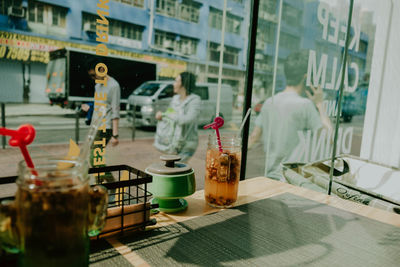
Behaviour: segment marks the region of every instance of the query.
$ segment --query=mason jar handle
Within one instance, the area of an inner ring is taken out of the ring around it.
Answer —
[[[107,188],[101,185],[95,185],[89,189],[89,222],[88,233],[89,237],[96,236],[101,232],[104,227],[106,223],[107,212],[108,200]]]
[[[181,160],[181,157],[177,155],[163,155],[159,157],[161,158],[160,159],[166,162],[165,165],[167,167],[172,167],[172,169],[175,165],[175,162]]]
[[[12,200],[4,200],[0,202],[0,247],[9,253],[17,253],[20,251],[19,244],[18,232],[16,228],[16,211],[15,202]]]

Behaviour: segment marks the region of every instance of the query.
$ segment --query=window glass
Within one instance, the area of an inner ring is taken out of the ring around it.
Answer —
[[[331,161],[334,147],[337,155],[348,155],[373,161],[377,164],[384,164],[399,167],[400,158],[397,126],[398,120],[398,78],[394,70],[398,64],[398,49],[390,49],[389,33],[394,33],[395,29],[390,27],[397,5],[390,1],[361,1],[355,0],[351,18],[348,47],[344,47],[350,1],[261,1],[257,33],[254,80],[252,94],[252,107],[254,114],[251,119],[249,146],[246,177],[265,176],[280,180],[288,181],[288,177],[283,170],[284,166],[289,168],[319,161]],[[373,176],[353,168],[351,171],[357,176],[358,181],[377,183],[383,178],[379,175]],[[313,96],[315,88],[321,88],[322,97],[318,102]],[[342,78],[343,80],[343,95],[340,103],[342,112],[338,113]],[[296,75],[305,75],[305,79],[300,83],[296,82]],[[344,50],[348,51],[343,72]],[[302,56],[293,57],[299,51],[304,54],[306,60]],[[308,176],[301,172],[299,176]],[[326,189],[320,182],[319,186]],[[298,62],[302,57],[303,63]]]
[[[37,3],[36,6],[36,22],[41,23],[45,22],[44,21],[43,16],[44,18],[44,6],[41,4]]]
[[[357,21],[360,28],[359,35],[351,33],[352,37],[360,40],[350,47],[348,61],[350,65],[349,76],[349,83],[352,89],[344,95],[342,106],[343,127],[352,133],[351,147],[350,154],[359,157],[399,168],[399,159],[400,155],[397,144],[398,129],[398,96],[397,92],[398,76],[395,70],[398,66],[399,50],[391,46],[393,35],[398,30],[393,22],[398,15],[399,5],[398,1],[365,1],[355,0],[355,6],[352,17]],[[382,177],[377,175],[376,180]]]
[[[112,1],[119,2],[130,5],[138,7],[144,7],[144,0],[114,0]]]
[[[231,33],[240,34],[240,28],[242,23],[240,18],[228,12],[227,17],[226,31]],[[222,28],[222,11],[212,7],[210,7],[209,24],[210,27],[215,28],[221,30]]]
[[[52,8],[52,25],[57,26],[60,24],[60,15],[61,15],[58,9],[56,8]]]
[[[287,3],[284,3],[283,5],[282,16],[282,20],[290,26],[295,27],[301,27],[302,23],[301,18],[302,20],[302,10],[299,9],[294,7]]]
[[[306,1],[264,1],[260,5],[266,9],[260,9],[255,62],[255,70],[252,97],[252,107],[255,113],[251,121],[249,147],[246,177],[252,177],[262,175],[279,180],[285,180],[282,170],[282,163],[306,163],[331,158],[334,143],[334,129],[338,126],[340,135],[337,139],[337,154],[351,152],[354,129],[336,124],[336,110],[338,106],[339,90],[341,79],[341,70],[349,5],[349,1],[320,1],[316,0]],[[344,89],[348,101],[356,87],[360,70],[365,64],[367,54],[356,49],[355,53],[349,53],[347,60],[348,66],[344,74]],[[350,50],[355,50],[355,45],[365,38],[360,38],[358,22],[353,20],[351,31],[354,41],[350,43]],[[343,112],[341,121],[346,120]]]
[[[355,0],[348,50],[344,46],[350,0],[260,0],[251,105],[250,134],[258,127],[262,128],[261,135],[249,150],[246,178],[264,175],[279,179],[279,165],[289,161],[307,163],[330,158],[334,147],[337,154],[349,154],[398,167],[400,162],[399,91],[397,20],[400,8],[399,1],[383,0]],[[222,33],[224,1],[188,0],[114,0],[110,2],[108,40],[110,73],[121,85],[121,109],[133,102],[136,107],[135,121],[139,138],[154,138],[157,121],[155,117],[157,111],[166,112],[170,103],[169,99],[151,105],[146,101],[160,89],[159,84],[177,78],[182,71],[195,74],[198,87],[193,91],[202,98],[201,114],[196,118],[199,125],[209,123],[216,114],[218,81],[224,85],[220,103],[220,111],[226,122],[220,133],[239,131],[245,104],[246,74],[251,19],[250,8],[254,1],[227,0],[224,37]],[[51,79],[45,70],[51,50],[70,47],[92,56],[98,43],[96,39],[96,5],[90,6],[86,0],[68,6],[62,1],[0,0],[1,26],[0,69],[2,99],[12,97],[13,101],[47,104],[55,99],[48,97],[45,81],[54,79],[61,82],[50,88],[58,91],[69,90],[70,95],[64,94],[54,104],[71,107],[66,114],[73,113],[78,104],[70,96],[79,98],[79,102],[92,100],[94,87],[82,63],[70,63],[74,68],[74,79],[64,80],[71,70],[58,72]],[[74,137],[75,121],[63,122],[73,116],[62,117],[62,124],[71,131],[58,129],[60,117],[38,119],[31,122],[39,127],[37,147],[45,143],[59,143]],[[204,165],[207,136],[212,131],[199,128],[199,145],[189,163],[194,166],[198,177],[204,177]],[[7,19],[8,8],[13,5],[26,7],[26,19]],[[132,122],[129,116],[122,113],[120,136],[124,139],[130,138]],[[7,122],[13,129],[28,118],[7,116]],[[160,155],[150,144],[145,150],[154,153],[142,167],[151,164]],[[340,83],[343,76],[344,90],[341,105],[341,113],[337,116]],[[305,52],[305,64],[296,68],[299,58],[290,58],[297,52]],[[308,95],[314,92],[311,86],[322,89],[322,99],[311,99]],[[62,140],[55,134],[42,134],[53,121],[51,127],[63,136]],[[296,95],[286,91],[294,86],[301,89]],[[344,51],[348,51],[345,68],[342,72]],[[83,126],[80,132],[80,142],[88,129]],[[170,85],[165,91],[171,96],[173,89]],[[209,90],[202,90],[205,83],[210,83]],[[333,133],[336,128],[338,132],[336,144]],[[75,60],[84,58],[75,54]],[[282,94],[291,95],[282,100]],[[199,190],[203,182],[199,179]]]
[[[8,11],[8,7],[12,5],[13,1],[11,0],[0,0],[0,14],[7,15]]]
[[[35,5],[34,5],[30,3],[29,7],[28,8],[28,20],[30,21],[34,21],[32,22],[36,21],[36,10]]]
[[[113,0],[103,2],[108,8],[108,38],[107,42],[108,54],[104,61],[108,68],[108,74],[120,84],[121,106],[119,129],[120,145],[113,151],[122,151],[131,146],[143,143],[146,149],[138,149],[138,156],[113,158],[111,149],[107,162],[118,164],[125,160],[127,164],[142,170],[159,159],[161,153],[153,146],[157,122],[156,115],[158,111],[165,113],[172,104],[170,97],[173,93],[172,81],[185,71],[194,74],[196,87],[192,92],[201,98],[201,111],[192,122],[198,125],[198,146],[188,162],[196,171],[198,190],[203,186],[208,135],[214,132],[200,127],[209,123],[216,115],[218,81],[222,84],[219,115],[223,116],[226,123],[220,133],[238,132],[241,122],[245,91],[251,1],[229,0],[225,9],[223,1],[189,0]],[[8,20],[0,21],[1,27],[9,27],[10,34],[2,32],[2,36],[10,41],[0,47],[1,66],[0,77],[2,81],[10,81],[6,88],[7,97],[11,94],[16,100],[42,104],[58,110],[60,104],[60,114],[73,114],[80,104],[93,102],[95,83],[87,71],[87,64],[96,52],[96,48],[101,48],[97,33],[98,6],[92,1],[74,1],[74,5],[67,5],[65,1],[41,1],[27,0],[27,29],[20,29],[25,25],[8,26]],[[61,155],[71,137],[75,141],[78,134],[81,145],[89,128],[87,124],[90,119],[83,113],[79,120],[79,132],[75,132],[76,116],[54,114],[51,119],[47,115],[30,120],[38,129],[37,147],[50,143],[62,143]],[[62,72],[45,73],[50,54],[53,64],[60,58]],[[15,129],[24,118],[7,118],[7,122]],[[153,98],[164,86],[168,97],[163,99]],[[133,121],[135,125],[135,142],[131,142]],[[128,160],[141,157],[142,165]],[[66,57],[61,51],[51,52],[63,48],[67,49]],[[9,79],[4,73],[15,72]],[[225,22],[225,33],[221,32]],[[57,86],[53,80],[61,81]],[[227,15],[224,21],[224,8]],[[209,17],[216,21],[210,23]],[[58,133],[51,135],[50,130]],[[9,2],[0,0],[0,4]],[[150,154],[143,158],[143,153]]]
[[[179,53],[182,55],[192,55],[197,53],[197,44],[199,41],[198,39],[187,37],[182,35],[178,35],[174,33],[161,31],[156,29],[155,36],[155,46],[161,49],[172,51]]]
[[[162,92],[161,91],[160,96],[162,95],[163,98],[173,97],[174,94],[173,89],[173,85],[169,85],[167,86],[166,86]]]
[[[228,64],[237,65],[238,63],[238,55],[240,50],[236,48],[225,46],[224,53],[223,62]],[[219,62],[220,47],[221,46],[216,43],[210,43],[209,58],[210,62],[211,61]]]
[[[29,22],[32,22],[40,24],[44,24],[48,26],[53,26],[65,28],[67,23],[65,23],[66,19],[67,9],[62,7],[44,4],[39,2],[33,1],[29,1],[28,4],[27,17]]]
[[[133,92],[134,95],[145,96],[153,96],[158,90],[160,86],[160,84],[156,83],[144,83]]]
[[[107,18],[109,22],[108,29],[108,42],[111,44],[117,45],[129,48],[141,49],[143,45],[142,43],[144,27],[142,25],[138,25],[131,23],[110,18]],[[97,16],[93,14],[85,13],[84,11],[82,18],[82,28],[84,32],[86,32],[94,41],[96,38],[96,24]]]
[[[187,21],[191,22],[198,23],[199,19],[199,12],[201,4],[194,1],[188,0],[176,1],[178,0],[157,0],[156,5],[156,9],[157,13],[168,16]]]
[[[17,7],[21,8],[22,6],[22,0],[0,0],[0,14],[7,15],[8,15],[8,8],[11,6]]]

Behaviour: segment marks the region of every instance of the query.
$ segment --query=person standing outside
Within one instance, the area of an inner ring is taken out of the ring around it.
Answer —
[[[106,138],[106,143],[111,142],[111,145],[115,146],[119,144],[119,137],[118,133],[120,114],[120,88],[119,84],[115,79],[108,75],[106,75],[103,77],[97,75],[95,69],[98,62],[96,61],[90,61],[88,68],[88,75],[94,80],[106,80],[106,82],[100,83],[96,83],[95,88],[95,94],[105,96],[105,100],[95,100],[100,105],[104,105],[108,113],[105,119],[106,130],[104,134],[103,131],[98,131],[98,135],[101,135],[101,138]],[[87,113],[91,107],[87,104],[82,104],[81,109]],[[99,116],[98,111],[94,110],[92,122]],[[98,71],[103,72],[105,71],[103,67],[100,67]]]
[[[94,166],[93,162],[96,155],[93,155],[93,151],[97,148],[104,150],[106,145],[110,142],[112,146],[117,146],[119,143],[119,134],[120,104],[120,88],[119,84],[115,79],[108,75],[101,76],[96,73],[96,66],[101,61],[93,59],[94,60],[89,61],[87,70],[89,75],[94,81],[99,80],[103,81],[95,84],[95,103],[94,107],[104,106],[106,110],[105,125],[106,131],[98,130],[95,139],[95,141],[92,147],[91,160],[92,167]],[[106,173],[101,179],[110,182],[115,180],[110,173]],[[95,109],[93,113],[92,124],[100,116],[99,112]],[[87,113],[91,107],[87,104],[82,104],[81,109]],[[99,67],[97,72],[102,73],[106,71],[104,67]],[[102,155],[97,155],[97,158],[104,156]],[[103,140],[105,140],[105,144],[101,144]],[[96,166],[106,166],[102,164]]]
[[[281,163],[286,162],[295,162],[304,161],[301,157],[300,152],[296,148],[300,143],[298,135],[298,131],[315,131],[324,128],[330,132],[332,129],[330,119],[326,114],[323,107],[323,92],[321,88],[315,88],[311,86],[311,91],[308,91],[305,85],[307,74],[308,57],[306,52],[296,52],[287,57],[284,64],[284,71],[286,79],[286,88],[281,92],[272,97],[268,98],[264,103],[258,116],[255,121],[255,126],[249,138],[249,148],[251,149],[261,137],[264,144],[264,151],[266,154],[265,176],[271,178],[278,180],[283,180],[282,176]]]
[[[196,150],[198,145],[198,117],[200,113],[201,98],[192,92],[195,88],[196,76],[189,72],[183,72],[177,76],[173,85],[174,90],[174,94],[169,106],[169,110],[174,110],[171,112],[163,113],[159,110],[155,116],[157,120],[162,120],[164,116],[168,117],[175,125],[174,134],[172,140],[173,151],[181,157],[181,161],[186,162],[192,157]]]

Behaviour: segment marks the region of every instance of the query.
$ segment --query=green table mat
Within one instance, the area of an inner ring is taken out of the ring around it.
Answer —
[[[275,197],[254,202],[234,208],[218,212],[129,237],[120,238],[120,242],[126,245],[137,253],[152,266],[400,266],[400,228],[389,225],[294,195],[286,193]]]

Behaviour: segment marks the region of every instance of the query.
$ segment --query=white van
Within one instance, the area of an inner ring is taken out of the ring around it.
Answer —
[[[127,110],[129,119],[129,117],[135,116],[135,124],[138,126],[156,126],[157,122],[155,118],[156,111],[160,111],[164,112],[168,107],[172,99],[173,93],[173,85],[174,81],[169,80],[167,81],[149,81],[142,84],[129,96]],[[196,83],[196,89],[192,92],[200,96],[202,102],[201,105],[201,111],[199,119],[199,126],[207,124],[215,117],[216,109],[217,91],[218,85],[211,83]],[[223,84],[221,90],[220,114],[226,121],[230,121],[232,118],[233,95],[231,86]]]

